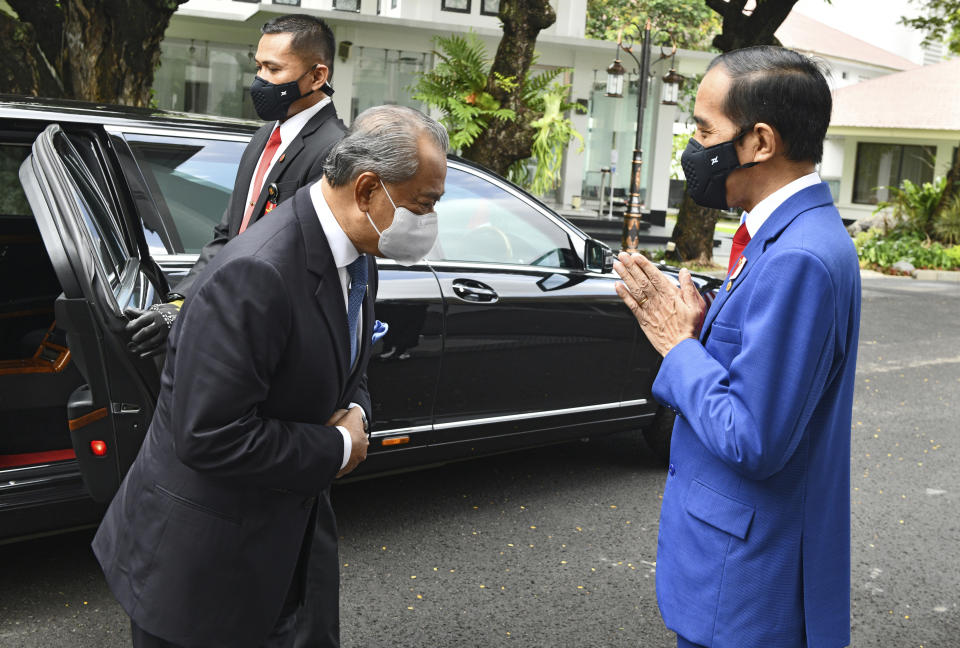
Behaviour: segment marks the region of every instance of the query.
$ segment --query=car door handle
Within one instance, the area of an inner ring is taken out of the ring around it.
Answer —
[[[465,301],[473,303],[494,303],[499,299],[496,291],[489,286],[478,281],[467,279],[458,279],[453,281],[453,290],[456,296]]]

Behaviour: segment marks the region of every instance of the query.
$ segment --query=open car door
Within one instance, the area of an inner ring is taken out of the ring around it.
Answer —
[[[20,167],[20,179],[63,291],[55,304],[56,326],[65,331],[70,352],[87,383],[73,391],[66,406],[72,443],[86,487],[96,501],[108,501],[116,491],[122,478],[138,451],[152,416],[159,387],[159,362],[141,359],[127,351],[125,307],[147,308],[166,292],[165,282],[148,255],[139,224],[125,224],[116,203],[103,194],[107,188],[97,182],[90,170],[91,150],[96,150],[96,143],[89,135],[77,136],[78,147],[58,124],[47,127],[33,143],[32,153]]]

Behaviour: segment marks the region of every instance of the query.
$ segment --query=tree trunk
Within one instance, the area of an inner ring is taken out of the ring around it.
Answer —
[[[748,0],[706,0],[706,5],[722,16],[722,32],[713,39],[713,46],[723,52],[756,45],[780,45],[774,34],[798,0],[758,0],[756,6],[750,14],[742,13]]]
[[[154,72],[159,62],[161,40],[173,13],[185,0],[6,0],[18,17],[0,14],[0,36],[7,54],[3,59],[4,75],[9,81],[4,91],[28,95],[72,98],[96,102],[144,107],[150,104]]]
[[[673,252],[668,255],[673,260],[680,262],[691,262],[701,265],[710,265],[712,261],[712,255],[715,226],[720,214],[719,210],[698,206],[685,190],[679,210],[676,225],[673,231],[672,239],[676,246]]]
[[[513,121],[493,120],[471,145],[463,150],[463,157],[483,165],[501,176],[505,176],[509,167],[516,161],[530,158],[534,134],[529,124],[541,116],[529,110],[523,102],[523,90],[534,55],[536,39],[540,31],[549,27],[556,21],[556,15],[548,0],[501,0],[499,14],[503,27],[503,33],[488,77],[487,91],[500,102],[501,107],[513,109],[517,118]],[[504,90],[496,84],[496,74],[506,77],[514,77],[518,85],[512,90]]]
[[[0,58],[3,62],[1,75],[4,93],[37,96],[62,96],[62,89],[44,60],[43,54],[37,42],[37,36],[32,24],[21,22],[5,13],[0,12]]]
[[[742,13],[749,0],[705,0],[706,5],[722,16],[722,32],[714,38],[713,45],[723,52],[756,45],[780,45],[774,34],[790,12],[797,0],[757,0],[755,9],[749,14]],[[714,229],[719,213],[715,210],[702,208],[696,205],[685,191],[683,200],[677,216],[677,223],[670,238],[676,245],[674,255],[676,260],[681,262],[688,261],[704,264],[711,263],[713,249]]]

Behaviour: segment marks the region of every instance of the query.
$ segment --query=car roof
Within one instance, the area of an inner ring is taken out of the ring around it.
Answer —
[[[130,125],[162,127],[183,127],[226,132],[244,132],[251,133],[261,126],[262,122],[227,117],[166,111],[153,108],[142,108],[64,99],[39,98],[5,94],[0,94],[0,118],[51,121],[87,122],[108,125]]]
[[[59,121],[89,123],[108,126],[165,127],[186,128],[225,133],[243,133],[250,136],[263,122],[219,116],[195,114],[148,108],[126,106],[65,99],[42,98],[0,93],[0,119],[16,119],[49,122]],[[454,154],[447,154],[448,159],[461,165],[491,176],[520,192],[528,199],[561,220],[569,227],[585,238],[590,237],[578,227],[565,219],[537,197],[483,166]]]

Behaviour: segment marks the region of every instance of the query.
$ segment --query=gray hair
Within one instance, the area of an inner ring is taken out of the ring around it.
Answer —
[[[383,105],[369,108],[357,116],[344,138],[334,145],[324,163],[324,174],[331,187],[344,186],[366,171],[375,173],[386,183],[397,183],[406,181],[417,173],[419,164],[418,140],[425,135],[444,153],[448,147],[448,136],[444,127],[436,121],[418,110],[398,105]]]

